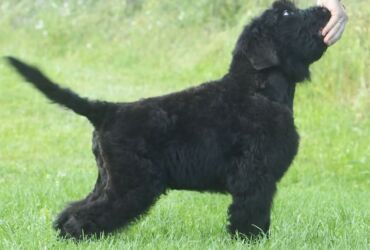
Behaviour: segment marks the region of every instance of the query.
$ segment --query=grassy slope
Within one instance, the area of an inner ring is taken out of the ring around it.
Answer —
[[[83,197],[94,184],[96,173],[90,149],[90,126],[85,120],[47,103],[41,95],[26,85],[1,62],[0,71],[0,248],[38,248],[141,249],[236,249],[240,248],[313,249],[364,249],[370,247],[370,185],[369,181],[370,149],[370,119],[369,60],[370,56],[369,7],[366,0],[361,0],[347,5],[351,18],[346,33],[341,42],[330,49],[324,58],[312,68],[312,83],[302,85],[298,90],[295,104],[296,120],[302,139],[299,154],[290,170],[279,185],[279,191],[274,204],[271,239],[252,244],[230,240],[225,230],[226,212],[231,197],[220,195],[173,191],[161,199],[148,216],[124,231],[100,240],[93,240],[77,245],[71,242],[56,240],[55,233],[51,228],[51,221],[67,201]],[[0,55],[10,54],[35,62],[60,82],[87,96],[112,100],[128,101],[178,90],[220,76],[226,71],[234,42],[244,23],[266,6],[268,1],[218,1],[142,0],[145,4],[134,12],[130,11],[119,1],[68,1],[67,5],[59,1],[25,1],[4,1],[0,2]],[[313,1],[298,1],[303,7]],[[232,2],[243,3],[239,7]]]

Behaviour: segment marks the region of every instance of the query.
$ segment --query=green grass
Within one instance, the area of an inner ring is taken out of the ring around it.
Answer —
[[[91,128],[87,121],[48,102],[44,97],[23,82],[1,61],[0,68],[0,249],[243,249],[370,249],[370,48],[370,8],[366,0],[346,2],[350,18],[345,35],[339,43],[332,47],[322,59],[312,67],[312,82],[299,86],[295,102],[296,123],[301,135],[301,146],[297,157],[287,174],[280,183],[272,214],[271,237],[254,243],[231,240],[225,229],[227,208],[231,198],[225,195],[171,191],[156,204],[148,215],[126,229],[102,239],[92,239],[78,244],[57,239],[50,223],[67,202],[83,197],[93,186],[97,175],[90,149]],[[139,98],[158,95],[178,90],[220,77],[226,72],[234,43],[244,23],[268,5],[269,1],[213,0],[186,1],[178,0],[139,0],[143,4],[126,5],[121,1],[30,1],[0,1],[0,55],[13,55],[37,64],[59,82],[86,96],[116,101],[131,101]],[[297,1],[302,6],[310,5],[315,1]]]

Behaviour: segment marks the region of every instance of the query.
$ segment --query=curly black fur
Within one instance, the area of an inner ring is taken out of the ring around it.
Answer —
[[[293,122],[293,97],[296,83],[309,78],[309,65],[320,58],[326,49],[319,32],[331,16],[326,9],[315,7],[300,11],[290,1],[276,1],[273,6],[245,27],[236,45],[229,71],[222,79],[206,83],[180,92],[130,103],[114,103],[88,100],[52,82],[37,69],[11,57],[7,59],[24,78],[52,100],[88,118],[95,128],[93,135],[93,149],[99,172],[97,181],[93,190],[86,198],[71,204],[60,214],[54,224],[62,236],[80,239],[84,236],[109,232],[126,225],[149,209],[166,189],[179,189],[226,192],[232,195],[233,201],[229,208],[229,231],[233,234],[237,232],[250,238],[268,232],[270,221],[270,211],[277,183],[285,173],[297,152],[299,138]]]

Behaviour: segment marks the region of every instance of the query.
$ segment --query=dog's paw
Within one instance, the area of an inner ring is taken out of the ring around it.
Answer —
[[[262,229],[254,225],[248,226],[250,227],[245,227],[245,225],[242,227],[236,228],[236,227],[232,225],[228,225],[228,231],[233,239],[239,239],[251,241],[257,241],[263,238],[269,238],[269,233],[268,226],[266,226]]]
[[[59,236],[63,238],[68,238],[78,240],[82,240],[83,238],[87,238],[95,235],[99,236],[99,229],[97,225],[93,221],[86,219],[79,218],[75,215],[66,213],[62,213],[55,221],[52,226],[59,232]]]

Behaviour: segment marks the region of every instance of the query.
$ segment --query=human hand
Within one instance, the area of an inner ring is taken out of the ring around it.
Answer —
[[[329,10],[331,14],[331,18],[327,24],[324,28],[322,32],[322,34],[324,37],[324,41],[328,46],[332,45],[340,39],[344,31],[346,23],[347,23],[348,19],[344,6],[340,3],[340,0],[318,0],[317,3],[319,5],[325,7]]]

